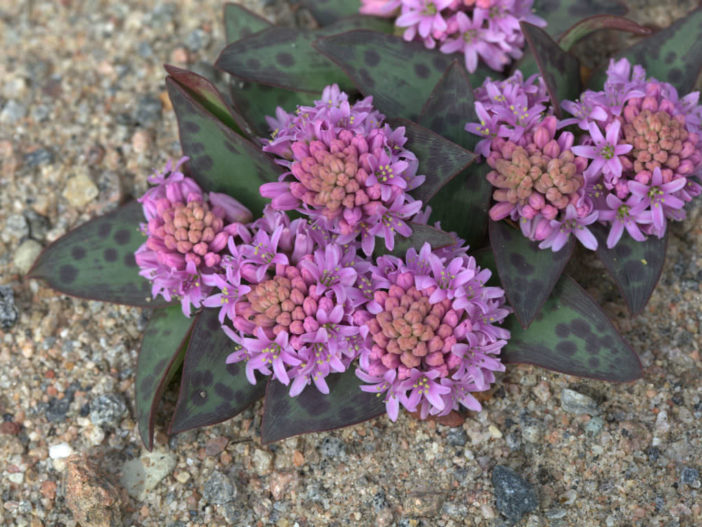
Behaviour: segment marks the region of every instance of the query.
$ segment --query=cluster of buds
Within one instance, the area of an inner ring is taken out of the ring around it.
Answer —
[[[493,70],[500,71],[513,60],[521,57],[524,40],[519,23],[523,21],[542,27],[546,25],[545,21],[532,13],[533,0],[362,0],[361,14],[396,18],[395,25],[404,29],[403,37],[406,41],[419,40],[429,49],[439,48],[442,53],[463,53],[467,70],[472,73],[476,70],[480,58]]]
[[[456,236],[454,245],[433,251],[426,243],[419,253],[410,248],[404,260],[386,255],[373,260],[374,236],[383,235],[386,247],[393,248],[395,235],[410,235],[405,219],[426,223],[430,211],[406,193],[424,180],[416,175],[417,159],[405,146],[404,129],[391,130],[368,97],[352,105],[337,86],[329,86],[313,107],[300,107],[295,115],[278,109],[276,118],[268,120],[276,129],[273,139],[264,141],[264,150],[274,154],[278,163],[290,169],[279,182],[261,185],[261,193],[272,198],[262,217],[253,221],[249,212],[231,198],[205,193],[179,170],[180,163],[149,180],[155,184],[141,200],[148,223],[142,227],[148,239],[136,253],[142,274],[153,281],[155,294],[181,298],[187,317],[193,307],[217,308],[222,329],[235,345],[226,362],[246,362],[245,373],[251,384],[267,376],[288,386],[292,397],[310,386],[329,394],[328,375],[345,372],[354,365],[366,391],[386,391],[387,413],[396,420],[400,404],[424,416],[445,414],[460,404],[477,411],[481,407],[471,393],[487,389],[494,380],[493,372],[503,370],[498,356],[510,333],[496,326],[508,314],[502,289],[485,286],[491,272],[480,269]],[[284,210],[295,209],[303,216],[292,221]]]

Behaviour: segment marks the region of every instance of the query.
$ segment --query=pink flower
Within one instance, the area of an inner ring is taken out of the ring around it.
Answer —
[[[455,38],[446,40],[439,50],[443,53],[451,53],[459,51],[464,54],[466,69],[471,73],[476,71],[479,56],[493,69],[498,71],[502,70],[505,65],[509,63],[509,59],[497,44],[504,38],[497,32],[483,27],[484,17],[483,10],[475,10],[472,19],[463,12],[458,12],[455,17],[458,33]]]
[[[622,175],[622,163],[619,157],[631,151],[634,146],[627,144],[619,144],[619,134],[622,126],[618,120],[615,120],[606,126],[606,137],[603,136],[598,126],[591,122],[588,127],[594,146],[575,146],[571,149],[576,154],[593,160],[585,172],[585,176],[589,178],[593,178],[601,171],[609,181],[616,183]]]

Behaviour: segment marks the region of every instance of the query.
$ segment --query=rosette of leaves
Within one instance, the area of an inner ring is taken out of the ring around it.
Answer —
[[[214,66],[233,76],[227,91],[220,91],[210,80],[188,71],[168,66],[166,84],[177,118],[183,153],[191,159],[185,168],[203,190],[229,193],[258,215],[266,203],[257,190],[262,183],[278,180],[281,168],[261,149],[257,138],[268,134],[264,116],[273,114],[277,105],[289,109],[312,102],[324,86],[335,82],[351,93],[374,96],[374,105],[396,125],[406,126],[410,149],[415,152],[428,181],[414,192],[435,210],[429,224],[439,220],[445,231],[455,231],[475,249],[491,246],[492,250],[477,251],[481,265],[492,267],[514,310],[507,324],[513,335],[502,355],[505,362],[534,364],[566,373],[614,381],[631,381],[642,375],[639,360],[594,301],[569,277],[562,274],[573,247],[555,254],[539,250],[508,224],[488,222],[490,187],[485,180],[486,165],[474,162],[474,138],[463,130],[465,122],[474,120],[472,88],[493,72],[480,68],[470,76],[456,59],[394,36],[391,22],[354,15],[347,0],[303,1],[323,25],[314,30],[276,27],[236,4],[226,4],[224,14],[228,43]],[[68,233],[42,252],[30,274],[65,294],[153,309],[143,340],[137,366],[135,408],[141,436],[148,449],[153,445],[154,418],[165,387],[173,380],[179,383],[178,401],[168,430],[172,433],[223,422],[264,397],[262,435],[265,443],[297,434],[348,426],[385,412],[383,401],[362,391],[352,369],[328,378],[329,396],[310,389],[293,399],[278,382],[249,384],[242,364],[224,364],[233,344],[220,329],[216,310],[204,309],[185,323],[179,306],[149,299],[149,283],[138,274],[133,254],[144,239],[138,228],[143,219],[140,205],[133,201]],[[587,33],[606,27],[642,32],[640,27],[620,17],[623,8],[607,1],[539,0],[534,7],[550,24],[545,30],[523,25],[529,48],[521,65],[543,74],[554,102],[581,91],[578,60],[568,53],[568,47]],[[699,72],[702,12],[698,10],[686,19],[622,52],[645,66],[651,75],[671,80],[682,92],[689,91]],[[659,277],[664,257],[665,242],[620,243],[614,250],[598,252],[617,282],[632,312],[641,310]],[[397,244],[397,253],[429,241],[435,248],[452,242],[444,231],[416,224],[413,236]],[[568,20],[604,12],[609,15],[587,18],[569,30]]]

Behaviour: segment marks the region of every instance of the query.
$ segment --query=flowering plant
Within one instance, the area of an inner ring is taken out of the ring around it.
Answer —
[[[169,66],[166,85],[177,117],[184,157],[149,177],[150,189],[139,199],[73,230],[43,251],[31,273],[63,293],[154,309],[142,342],[136,374],[136,416],[145,445],[152,446],[155,410],[170,378],[179,378],[178,400],[169,430],[174,433],[223,421],[263,397],[263,441],[352,424],[386,412],[394,421],[402,407],[422,418],[481,408],[474,394],[489,389],[507,363],[529,363],[571,374],[625,382],[641,376],[641,363],[597,305],[564,271],[577,240],[597,253],[613,275],[633,313],[645,307],[664,263],[667,222],[683,218],[683,205],[697,194],[699,106],[690,91],[698,72],[696,49],[702,10],[622,52],[606,70],[593,72],[587,91],[582,91],[579,61],[567,51],[582,35],[606,27],[644,34],[649,31],[621,17],[617,5],[566,30],[571,10],[586,14],[602,5],[563,0],[542,14],[547,30],[522,21],[519,30],[528,46],[509,78],[476,67],[474,74],[439,49],[391,35],[392,23],[374,16],[344,17],[359,9],[351,1],[304,2],[324,25],[316,30],[278,28],[235,4],[224,8],[228,42],[215,66],[235,76],[229,97],[201,75]],[[427,1],[425,5],[458,10],[458,3]],[[391,2],[364,2],[364,10],[377,10]],[[666,51],[663,63],[647,52],[652,47]],[[521,37],[500,37],[501,46],[520,42]],[[484,3],[469,4],[474,21]],[[394,2],[414,12],[419,2]],[[424,19],[414,21],[422,37]]]

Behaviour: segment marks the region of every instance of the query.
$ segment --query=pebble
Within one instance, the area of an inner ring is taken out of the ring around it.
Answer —
[[[584,428],[586,433],[591,436],[594,437],[598,435],[602,429],[604,424],[604,420],[598,416],[594,416],[585,424]]]
[[[130,496],[138,500],[142,500],[148,491],[153,489],[167,476],[174,470],[177,463],[177,459],[174,453],[162,451],[144,452],[139,458],[131,460],[125,463],[122,468],[122,475],[120,482]]]
[[[21,104],[16,101],[11,99],[6,104],[0,113],[0,122],[8,124],[13,124],[25,117],[27,111],[25,106]]]
[[[698,470],[694,468],[688,467],[684,467],[681,471],[680,482],[696,489],[701,487],[700,479],[700,475]]]
[[[256,449],[253,454],[252,458],[252,462],[256,472],[256,474],[262,475],[266,474],[270,472],[273,460],[273,456],[270,453],[260,449]]]
[[[564,388],[561,393],[561,407],[566,412],[577,415],[587,414],[592,415],[599,413],[597,403],[590,397],[571,389]]]
[[[96,465],[76,456],[69,460],[66,480],[65,503],[73,514],[73,518],[82,525],[94,527],[115,527],[123,525],[121,513],[122,503],[118,487],[99,471]]]
[[[23,242],[16,250],[13,259],[13,264],[20,274],[25,275],[30,269],[42,251],[42,245],[38,242],[29,238]]]
[[[24,155],[24,163],[26,167],[33,168],[45,164],[49,164],[53,163],[54,159],[54,155],[52,151],[48,149],[44,148],[39,148],[30,152],[29,152]]]
[[[2,236],[2,240],[6,242],[21,240],[29,235],[29,226],[24,216],[20,214],[13,214],[8,216],[1,234]]]
[[[73,450],[71,446],[67,443],[60,443],[55,445],[51,445],[49,448],[49,457],[52,459],[59,459],[66,458],[73,454]]]
[[[193,52],[196,52],[204,48],[207,48],[210,42],[210,35],[204,31],[202,29],[198,28],[189,33],[186,37],[184,41],[185,44],[188,49]]]
[[[68,179],[62,196],[73,206],[79,208],[84,206],[91,202],[98,196],[99,192],[98,188],[89,176],[85,173],[80,173]]]
[[[319,450],[322,456],[335,459],[344,458],[346,455],[345,446],[342,440],[336,437],[327,437],[320,443]]]
[[[149,125],[160,121],[162,116],[162,104],[160,98],[150,94],[140,97],[137,102],[136,109],[134,114],[134,118],[137,123],[141,125]]]
[[[515,522],[520,520],[524,515],[536,509],[538,504],[535,491],[518,473],[507,467],[500,465],[496,465],[492,474],[492,482],[495,494],[497,508],[507,519]]]
[[[446,440],[449,445],[459,447],[465,445],[468,439],[466,432],[463,428],[455,427],[457,428],[451,428],[447,431]]]
[[[127,407],[123,397],[116,393],[110,393],[97,396],[90,401],[90,419],[93,424],[100,427],[113,428],[118,427],[122,419],[127,412]]]
[[[209,503],[219,505],[232,501],[236,498],[237,494],[236,487],[228,476],[219,471],[215,470],[207,480],[204,485],[202,491],[203,498]]]
[[[14,293],[12,287],[8,285],[0,285],[0,327],[4,330],[8,330],[16,323],[18,316],[18,312],[14,300]]]

